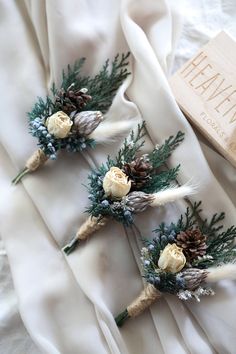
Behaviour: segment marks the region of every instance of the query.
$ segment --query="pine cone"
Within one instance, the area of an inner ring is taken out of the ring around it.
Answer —
[[[124,171],[131,181],[131,190],[137,190],[142,189],[142,188],[150,179],[150,173],[152,169],[152,166],[149,161],[145,155],[142,156],[137,158],[133,161],[130,163],[126,163],[123,168]]]
[[[185,231],[179,233],[176,238],[177,240],[177,245],[182,248],[185,255],[188,261],[191,262],[191,261],[199,256],[203,256],[206,252],[207,245],[206,244],[206,236],[202,234],[200,230],[197,228],[193,229],[192,229]]]
[[[56,106],[61,110],[66,113],[69,114],[74,111],[83,109],[86,105],[88,101],[92,98],[90,95],[87,95],[87,91],[89,91],[85,88],[83,88],[79,90],[73,90],[73,84],[66,90],[62,89],[61,88],[57,94],[55,102]]]

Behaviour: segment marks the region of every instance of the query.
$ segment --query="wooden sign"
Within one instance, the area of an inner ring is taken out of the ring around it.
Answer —
[[[187,62],[170,80],[170,84],[177,102],[182,110],[190,121],[205,135],[218,150],[227,159],[236,167],[236,42],[228,35],[224,32],[221,32],[197,53],[195,57]]]

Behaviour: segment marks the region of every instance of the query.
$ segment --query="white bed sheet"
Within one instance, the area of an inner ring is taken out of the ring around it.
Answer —
[[[137,2],[131,1],[100,1],[100,6],[91,0],[86,3],[82,1],[55,2],[51,0],[46,2],[22,1],[14,2],[5,0],[0,3],[0,30],[3,65],[8,76],[12,68],[15,74],[14,85],[18,85],[22,99],[15,99],[16,92],[13,88],[13,102],[9,91],[4,90],[5,104],[15,104],[14,108],[1,107],[4,119],[11,119],[11,123],[4,123],[0,130],[1,171],[0,198],[6,198],[0,210],[2,218],[0,232],[4,237],[8,251],[16,288],[16,293],[13,287],[7,258],[2,242],[0,252],[0,354],[36,354],[40,352],[69,354],[116,353],[144,354],[161,353],[209,353],[236,354],[235,328],[235,289],[228,283],[220,286],[215,300],[203,299],[203,305],[179,306],[170,296],[155,306],[153,310],[125,327],[120,334],[112,323],[110,310],[115,313],[138,292],[142,285],[137,266],[131,254],[137,255],[135,242],[116,238],[111,243],[106,232],[72,257],[68,267],[64,262],[51,235],[56,235],[56,242],[62,245],[68,232],[73,230],[81,219],[79,215],[84,205],[75,213],[76,202],[73,198],[67,205],[68,211],[62,223],[50,223],[57,216],[51,211],[45,210],[50,186],[56,192],[64,178],[74,184],[70,176],[76,175],[85,180],[89,167],[82,159],[83,173],[74,168],[77,158],[73,157],[68,161],[66,157],[54,167],[27,179],[24,183],[25,188],[19,186],[13,192],[9,190],[8,182],[36,144],[27,134],[26,119],[22,113],[30,107],[34,96],[45,93],[43,74],[59,77],[61,67],[78,56],[76,36],[85,39],[77,45],[84,56],[94,52],[96,45],[95,31],[99,29],[98,65],[114,51],[125,49],[126,45],[122,38],[124,32],[128,43],[136,59],[134,70],[135,79],[128,91],[129,98],[140,108],[126,103],[121,92],[111,112],[113,118],[119,111],[119,116],[129,116],[138,121],[141,112],[148,121],[148,129],[155,127],[153,111],[156,106],[139,97],[138,91],[142,90],[153,90],[153,86],[142,81],[143,76],[148,77],[152,71],[143,72],[143,64],[153,65],[155,77],[160,80],[164,93],[158,90],[159,98],[165,100],[157,109],[157,114],[168,114],[169,124],[159,122],[160,131],[152,136],[152,140],[161,139],[181,126],[187,133],[187,142],[183,149],[175,154],[176,160],[183,163],[183,181],[192,175],[189,171],[192,162],[182,158],[185,150],[192,140],[196,156],[196,162],[205,172],[200,195],[204,198],[205,188],[211,188],[219,194],[204,201],[206,206],[219,210],[226,209],[229,223],[235,219],[236,189],[235,170],[200,138],[200,144],[211,169],[209,170],[190,129],[173,102],[162,72],[170,73],[171,63],[173,72],[195,53],[197,49],[222,29],[227,29],[236,39],[236,2],[232,0],[192,0],[168,1],[175,14],[171,14],[163,1],[158,5],[149,0]],[[52,281],[58,289],[58,298],[48,285],[37,302],[35,297],[39,288],[33,285],[34,275],[23,276],[30,264],[44,287],[59,269],[64,275]],[[35,265],[33,261],[35,249],[44,253],[48,273],[44,283],[42,275],[36,273],[44,257]],[[122,290],[114,291],[111,274],[118,279],[121,287],[131,277],[130,291],[121,296]],[[26,66],[37,65],[39,69],[30,73],[34,75],[33,86],[29,83],[22,87],[23,81],[32,79],[23,70],[24,60]],[[63,295],[68,298],[68,316],[65,320],[63,332],[55,324],[63,318],[62,314],[67,300],[61,300]],[[177,210],[173,206],[159,212],[157,218],[176,216]],[[121,5],[121,28],[107,21],[109,10],[119,24],[117,13]],[[23,254],[26,246],[33,255],[27,259],[25,267],[16,263],[24,260],[16,253]],[[52,179],[65,167],[71,168],[53,188]],[[116,249],[130,258],[122,268]],[[16,45],[17,51],[7,55],[6,32],[9,36],[9,46]],[[92,157],[98,162],[103,159],[106,152],[101,150]],[[55,32],[61,29],[67,27],[68,43],[64,34],[60,36]],[[36,318],[40,311],[47,311],[40,322],[33,316],[34,307]],[[73,314],[72,308],[77,305],[87,310]],[[9,142],[11,133],[18,144],[16,148]],[[30,335],[26,331],[18,311],[18,303],[23,318]],[[180,21],[183,26],[179,41],[174,40],[180,29]],[[113,44],[107,39],[108,27],[113,37]],[[96,26],[88,15],[94,11]],[[18,230],[18,222],[26,223],[22,230]],[[133,40],[133,36],[139,36],[140,46]],[[10,64],[15,54],[15,63],[19,70]],[[48,28],[49,37],[44,33],[46,20]],[[86,199],[85,191],[80,190],[83,196],[83,205]],[[89,64],[95,65],[96,60],[89,58]],[[13,118],[19,111],[22,116],[17,119]],[[58,195],[54,203],[63,202]],[[53,263],[46,257],[56,256]],[[34,225],[30,225],[28,218],[34,219]],[[76,326],[76,315],[81,317]],[[21,46],[17,43],[19,37],[22,41]],[[54,306],[51,302],[58,304],[61,308]],[[31,241],[30,234],[37,240]],[[80,274],[87,271],[85,278]],[[172,107],[166,110],[166,103]],[[82,265],[88,261],[88,268]],[[96,247],[98,256],[93,252]],[[26,59],[21,57],[21,50]],[[145,56],[150,59],[145,63]],[[37,188],[41,193],[34,193]],[[149,99],[154,96],[150,92]],[[76,333],[71,333],[73,327]],[[30,291],[26,294],[27,286]]]

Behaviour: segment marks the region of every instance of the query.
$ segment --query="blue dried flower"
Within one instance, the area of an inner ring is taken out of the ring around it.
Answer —
[[[160,242],[160,235],[158,235],[153,238],[153,242],[159,244]]]
[[[170,242],[174,242],[175,240],[175,236],[171,235],[168,236],[168,241]]]
[[[147,281],[152,284],[155,284],[155,277],[151,276],[148,276]]]
[[[101,203],[101,205],[105,208],[109,206],[109,202],[107,200],[103,200]]]
[[[145,260],[144,262],[144,266],[149,266],[150,265],[150,261],[149,260]]]
[[[162,235],[161,238],[161,242],[164,246],[165,245],[168,243],[168,238],[164,235]]]
[[[128,210],[127,210],[124,212],[124,216],[128,218],[132,216],[131,212]]]
[[[150,244],[148,247],[149,250],[151,251],[156,247],[152,244]]]

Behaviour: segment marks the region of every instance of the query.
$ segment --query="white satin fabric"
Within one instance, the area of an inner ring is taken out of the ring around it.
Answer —
[[[82,55],[88,58],[83,73],[93,74],[100,68],[106,58],[130,50],[132,54],[130,68],[132,74],[121,87],[108,114],[109,120],[130,119],[135,124],[143,119],[147,122],[148,135],[146,151],[180,129],[186,133],[185,141],[174,153],[170,160],[171,166],[181,163],[179,181],[183,183],[191,179],[199,185],[199,194],[191,200],[203,200],[204,216],[223,210],[227,213],[226,226],[235,223],[236,185],[235,169],[196,135],[176,105],[166,78],[170,70],[180,23],[165,0],[77,0],[21,1],[5,0],[0,3],[1,80],[0,173],[0,232],[6,247],[17,297],[21,317],[28,332],[36,345],[28,344],[27,350],[19,349],[17,339],[10,351],[3,339],[10,335],[3,329],[11,326],[2,312],[0,326],[2,353],[94,354],[184,354],[189,353],[198,354],[236,354],[236,297],[236,285],[230,282],[223,282],[217,288],[217,295],[213,298],[203,298],[200,304],[193,302],[185,304],[172,296],[166,296],[135,320],[131,320],[119,331],[112,317],[123,309],[144,288],[139,268],[140,234],[131,230],[126,235],[121,225],[110,223],[66,259],[60,249],[70,238],[85,218],[84,210],[88,202],[86,189],[82,186],[92,166],[104,161],[108,153],[114,155],[122,141],[81,155],[61,154],[57,161],[50,163],[15,187],[10,185],[10,180],[24,164],[25,160],[36,148],[36,141],[28,133],[26,114],[38,96],[46,95],[53,80],[60,84],[61,69]],[[148,236],[160,221],[176,219],[186,205],[182,202],[147,212],[137,219],[137,225],[144,236]]]

